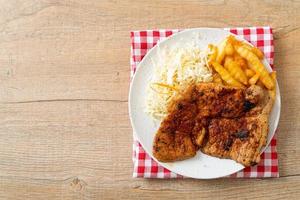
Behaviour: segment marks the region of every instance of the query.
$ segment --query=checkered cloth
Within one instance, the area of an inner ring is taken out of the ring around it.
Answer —
[[[171,35],[180,31],[181,30],[158,30],[136,31],[131,31],[131,77],[134,73],[138,64],[149,50],[160,40],[160,41]],[[136,139],[135,134],[133,134],[134,138],[133,147],[133,160],[134,166],[133,173],[133,177],[154,178],[183,178],[183,176],[176,174],[161,166],[148,155],[140,144]],[[236,173],[227,177],[245,177],[250,178],[275,177],[279,177],[277,152],[276,147],[276,137],[273,137],[270,144],[261,156],[261,162],[257,165],[252,167],[248,167]],[[267,60],[273,69],[274,50],[272,29],[269,27],[251,27],[249,28],[235,28],[225,29],[237,35],[243,36],[248,41],[259,48],[263,51]]]

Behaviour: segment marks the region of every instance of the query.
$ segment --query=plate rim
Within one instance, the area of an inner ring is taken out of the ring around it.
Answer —
[[[172,171],[167,164],[168,163],[163,163],[159,161],[150,153],[148,151],[144,146],[143,142],[141,142],[140,138],[136,131],[136,128],[133,122],[132,115],[132,108],[131,108],[133,84],[134,84],[136,77],[138,73],[141,69],[140,65],[144,62],[146,57],[153,51],[157,48],[157,44],[165,42],[176,36],[180,34],[184,34],[186,32],[190,32],[204,30],[217,30],[226,32],[229,34],[234,36],[252,46],[254,46],[249,42],[241,36],[232,33],[228,30],[224,30],[223,28],[216,28],[203,27],[199,28],[193,28],[181,30],[159,41],[149,50],[147,52],[143,58],[138,64],[136,67],[135,72],[131,77],[130,82],[129,92],[128,99],[128,108],[129,116],[131,124],[133,130],[133,134],[141,145],[147,154],[160,165],[174,173],[187,177],[191,178],[200,179],[213,179],[225,177],[231,175],[240,171],[244,169],[246,167],[240,164],[241,168],[228,174],[222,176],[206,177],[198,177],[188,176],[181,174],[182,173]],[[269,147],[271,141],[275,134],[278,127],[279,122],[281,113],[281,98],[280,91],[277,79],[276,82],[276,91],[278,91],[277,95],[276,93],[276,98],[278,98],[278,112],[275,123],[275,130],[270,141],[267,141],[267,143],[262,150],[261,149],[260,156],[264,151],[265,153],[266,148]],[[265,60],[269,69],[266,70],[273,70],[268,61],[264,57],[264,62]],[[268,124],[269,125],[270,121]]]

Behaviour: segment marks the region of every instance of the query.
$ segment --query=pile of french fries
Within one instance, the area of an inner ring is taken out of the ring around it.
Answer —
[[[232,35],[230,35],[218,45],[216,46],[209,44],[208,47],[211,53],[209,57],[208,63],[215,73],[213,75],[213,81],[217,83],[238,87],[247,87],[255,84],[268,89],[272,98],[275,98],[276,92],[276,71],[269,73],[266,69],[261,61],[264,57],[263,52],[259,49],[244,42],[238,40]]]

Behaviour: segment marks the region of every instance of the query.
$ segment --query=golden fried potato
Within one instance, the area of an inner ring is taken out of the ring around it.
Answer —
[[[249,69],[245,69],[244,71],[247,77],[251,78],[251,77],[255,75],[255,72],[253,70]]]
[[[264,54],[259,48],[255,47],[253,47],[252,50],[253,53],[256,54],[259,59],[263,59],[264,58]]]
[[[221,76],[222,80],[223,80],[229,85],[239,87],[243,87],[243,85],[233,78],[230,74],[222,65],[217,62],[213,62],[211,63],[216,72]]]
[[[254,53],[260,60],[264,58],[264,54],[261,50],[254,46],[252,46],[246,43],[241,44],[246,48]]]
[[[255,85],[258,80],[260,76],[259,72],[258,74],[257,72],[254,76],[249,79],[249,84],[251,85]]]
[[[229,63],[233,61],[233,58],[230,56],[226,56],[224,60],[224,66],[227,70]]]
[[[258,48],[254,46],[252,46],[249,44],[238,40],[233,36],[231,35],[227,37],[228,43],[231,43],[233,45],[242,45],[246,48],[253,52],[259,59],[263,59],[264,55],[264,53]]]
[[[212,63],[211,62],[216,60],[218,52],[218,51],[217,47],[211,44],[209,44],[208,47],[211,52],[211,54],[210,54],[208,59],[208,63]]]
[[[247,61],[238,54],[235,53],[233,57],[234,57],[234,61],[238,64],[239,64],[239,66],[243,69],[247,69],[248,68]]]
[[[236,45],[240,44],[241,42],[236,39],[235,36],[231,35],[230,34],[227,38],[228,43],[232,44],[233,46]]]
[[[225,67],[229,72],[231,76],[245,85],[247,85],[247,77],[243,70],[240,67],[236,62],[231,59],[226,57],[225,60],[224,67],[225,65]]]
[[[271,78],[275,81],[273,82],[276,82],[277,73],[278,72],[274,71],[270,73]]]
[[[227,42],[227,38],[221,42],[217,47],[218,51],[216,61],[217,62],[220,64],[221,64],[225,56],[225,49]]]
[[[232,56],[234,53],[234,49],[233,45],[229,42],[227,42],[225,48],[225,54],[229,56]]]
[[[237,45],[236,44],[235,49],[239,55],[247,60],[250,68],[251,69],[257,73],[260,74],[260,79],[269,90],[270,88],[270,90],[274,88],[274,82],[270,76],[264,65],[260,62],[259,58],[251,51],[247,48],[246,48],[242,45]]]

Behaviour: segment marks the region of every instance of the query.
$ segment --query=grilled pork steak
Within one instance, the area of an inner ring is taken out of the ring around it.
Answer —
[[[192,84],[174,98],[168,108],[168,114],[163,120],[157,132],[154,140],[153,151],[154,156],[159,160],[163,162],[167,162],[186,159],[194,156],[199,148],[205,153],[214,156],[222,158],[230,158],[246,166],[254,165],[260,161],[260,150],[265,145],[268,132],[268,117],[272,107],[273,101],[270,97],[267,91],[257,86],[252,86],[246,89],[235,88],[211,83],[202,83],[200,84]]]

